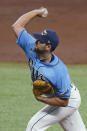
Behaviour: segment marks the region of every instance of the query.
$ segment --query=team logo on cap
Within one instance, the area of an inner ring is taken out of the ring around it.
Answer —
[[[47,31],[45,30],[40,34],[45,35],[47,35]]]

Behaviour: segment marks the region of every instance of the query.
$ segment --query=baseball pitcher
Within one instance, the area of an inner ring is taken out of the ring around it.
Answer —
[[[39,16],[40,17],[47,17],[48,13],[47,9],[43,7],[43,8],[33,10],[21,16],[12,26],[12,28],[17,38],[16,43],[22,48],[26,55],[29,67],[31,72],[31,76],[33,84],[33,93],[36,99],[37,100],[46,104],[46,106],[36,113],[31,119],[28,123],[26,130],[27,131],[44,131],[51,126],[56,123],[59,123],[65,131],[86,131],[86,129],[79,112],[78,109],[80,105],[81,101],[81,97],[80,96],[79,91],[71,81],[68,70],[66,66],[53,52],[57,47],[59,44],[59,38],[55,31],[47,29],[43,31],[40,33],[33,33],[33,36],[28,33],[25,28],[26,25],[34,18]]]

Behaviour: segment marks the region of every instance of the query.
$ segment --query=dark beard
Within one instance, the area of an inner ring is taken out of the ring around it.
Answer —
[[[39,50],[39,49],[35,47],[34,50],[37,54],[42,54],[46,52],[43,50]]]

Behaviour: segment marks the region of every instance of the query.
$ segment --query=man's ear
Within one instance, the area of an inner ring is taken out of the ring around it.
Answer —
[[[48,51],[51,51],[51,45],[47,45],[46,47]]]

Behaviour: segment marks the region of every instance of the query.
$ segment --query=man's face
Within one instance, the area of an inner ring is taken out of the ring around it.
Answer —
[[[47,46],[49,46],[44,43],[42,43],[38,40],[36,40],[35,44],[34,51],[38,53],[43,53],[47,52]]]

